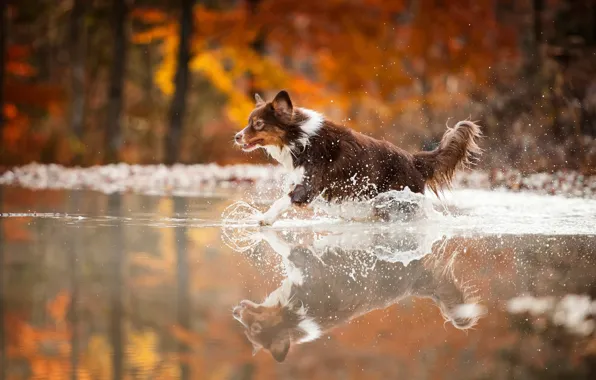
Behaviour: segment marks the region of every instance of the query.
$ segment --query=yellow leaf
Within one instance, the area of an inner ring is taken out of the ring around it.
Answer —
[[[160,358],[156,351],[158,347],[158,339],[157,334],[149,330],[138,332],[134,330],[130,330],[128,337],[128,343],[126,348],[127,356],[127,360],[130,366],[135,369],[140,379],[146,379],[150,377],[160,360]]]
[[[93,375],[93,378],[102,379],[106,379],[111,376],[112,368],[112,349],[110,344],[105,337],[98,335],[93,335],[89,340],[85,354],[83,358],[83,363],[88,371]]]

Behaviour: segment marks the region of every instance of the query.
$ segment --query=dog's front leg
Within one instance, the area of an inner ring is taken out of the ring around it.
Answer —
[[[303,184],[298,184],[291,190],[289,194],[283,196],[272,204],[269,210],[259,218],[259,224],[263,226],[273,224],[282,213],[293,206],[303,207],[308,205],[314,197],[312,191],[309,191],[309,188]]]
[[[298,248],[296,243],[291,244],[281,237],[274,230],[268,230],[261,232],[260,237],[267,242],[274,251],[281,257],[286,276],[292,284],[302,285],[304,280],[305,274],[302,267],[304,266],[303,254],[302,252],[307,248]],[[294,261],[295,258],[299,258],[297,262]]]
[[[282,213],[291,207],[292,203],[289,195],[284,195],[273,203],[273,205],[260,217],[258,221],[260,225],[264,226],[273,224]]]
[[[288,259],[291,253],[292,247],[289,243],[282,238],[273,230],[266,230],[259,233],[261,239],[266,241],[273,250],[280,256],[284,259]]]

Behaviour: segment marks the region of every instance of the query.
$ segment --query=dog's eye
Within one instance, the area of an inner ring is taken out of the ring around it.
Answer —
[[[254,129],[259,130],[261,130],[264,126],[264,122],[262,120],[258,120],[253,123],[253,125]]]

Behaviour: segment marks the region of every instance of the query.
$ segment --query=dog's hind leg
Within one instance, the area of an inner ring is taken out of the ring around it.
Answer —
[[[384,222],[401,221],[405,222],[415,220],[420,214],[420,205],[415,203],[397,200],[389,202],[385,200],[379,201],[375,199],[372,203],[374,219],[379,220]]]
[[[279,236],[275,231],[268,230],[261,233],[261,236],[281,258],[288,279],[293,283],[302,285],[304,279],[304,275],[301,268],[297,267],[290,258],[292,251],[292,245]]]

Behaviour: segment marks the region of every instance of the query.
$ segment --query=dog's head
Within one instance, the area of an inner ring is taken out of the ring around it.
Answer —
[[[240,146],[246,152],[250,152],[258,148],[273,147],[281,149],[287,146],[291,146],[293,141],[301,137],[302,132],[299,126],[305,119],[305,115],[299,112],[295,112],[292,102],[289,95],[286,91],[280,91],[271,102],[265,102],[259,95],[255,95],[256,103],[254,110],[250,114],[247,126],[235,135],[235,143]]]
[[[269,306],[260,305],[248,300],[244,300],[237,306],[233,310],[233,316],[237,320],[245,327],[245,334],[253,346],[253,355],[263,348],[269,351],[277,362],[283,362],[287,356],[291,343],[292,336],[294,335],[299,323],[299,319],[296,313],[281,305]]]

